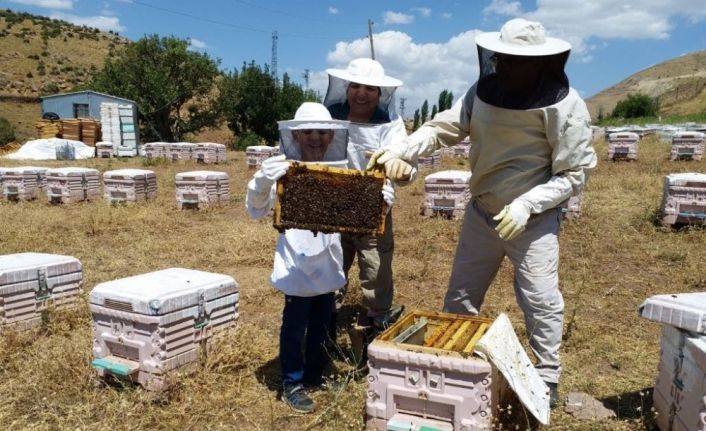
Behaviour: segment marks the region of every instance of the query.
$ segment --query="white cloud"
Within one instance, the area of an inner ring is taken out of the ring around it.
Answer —
[[[80,26],[85,25],[85,26],[97,28],[103,31],[111,31],[120,32],[125,30],[125,27],[120,24],[118,17],[112,16],[80,16],[64,13],[56,12],[51,15],[51,18],[56,19],[64,20]]]
[[[442,13],[441,12],[441,17],[445,19],[449,19],[453,16],[452,13],[446,12]]]
[[[10,2],[32,6],[50,9],[67,10],[71,10],[73,7],[73,0],[9,0]]]
[[[410,24],[414,22],[414,16],[398,12],[387,11],[383,13],[384,20],[384,24]]]
[[[518,16],[521,12],[521,5],[519,1],[496,0],[492,0],[490,4],[482,10],[484,15],[495,14],[507,16]]]
[[[328,13],[334,15],[339,14],[339,9],[335,7],[331,6],[329,6],[328,11]]]
[[[431,15],[432,10],[430,8],[424,7],[417,7],[410,9],[413,11],[419,14],[420,16],[425,17],[430,17]]]
[[[204,50],[207,48],[207,44],[204,42],[198,39],[194,38],[189,38],[189,49],[192,50]]]
[[[402,80],[404,84],[396,93],[398,108],[400,96],[406,98],[405,115],[411,117],[416,109],[420,108],[424,100],[428,100],[430,107],[437,103],[439,93],[445,89],[452,91],[456,100],[468,89],[478,76],[477,58],[474,40],[479,31],[467,31],[453,37],[443,43],[415,43],[408,34],[396,31],[386,31],[374,34],[376,60],[380,61],[388,75]],[[337,42],[335,49],[328,54],[327,61],[333,68],[345,68],[349,61],[355,58],[370,56],[370,46],[367,37],[348,42]],[[310,86],[325,95],[328,79],[325,71],[319,71],[312,74]]]

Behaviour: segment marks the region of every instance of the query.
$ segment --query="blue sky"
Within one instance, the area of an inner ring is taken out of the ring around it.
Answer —
[[[258,64],[271,63],[272,31],[278,31],[278,73],[286,72],[302,85],[305,68],[310,70],[309,87],[325,92],[327,78],[325,68],[343,67],[353,58],[370,55],[367,19],[372,20],[376,56],[389,74],[406,82],[397,95],[406,98],[405,115],[410,116],[426,98],[433,105],[443,89],[450,89],[458,98],[478,76],[474,38],[479,32],[496,31],[510,18],[521,17],[542,22],[550,35],[571,41],[573,47],[567,70],[571,85],[587,98],[638,71],[683,54],[706,49],[706,8],[703,0],[586,0],[582,1],[554,0],[524,1],[490,0],[436,1],[300,1],[246,0],[0,0],[0,7],[58,18],[118,32],[133,41],[146,34],[172,35],[191,40],[193,48],[220,59],[222,69],[233,69],[252,59]]]

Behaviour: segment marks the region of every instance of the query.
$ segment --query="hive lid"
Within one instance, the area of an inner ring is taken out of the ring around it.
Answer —
[[[706,182],[706,174],[698,173],[674,173],[666,175],[666,179],[668,184],[672,185],[678,183],[693,181],[700,182]]]
[[[23,167],[0,168],[0,174],[7,173],[40,173],[45,172],[50,169],[46,167],[21,166]]]
[[[161,315],[199,304],[199,300],[208,301],[238,292],[240,287],[233,278],[227,275],[182,268],[171,268],[111,281],[98,284],[90,293],[90,303],[101,306],[108,306],[106,302],[123,304],[133,312],[149,315]]]
[[[445,170],[433,173],[425,177],[425,181],[430,180],[440,180],[438,179],[447,180],[460,180],[464,182],[468,182],[471,177],[471,172],[462,170]]]
[[[78,259],[68,256],[52,254],[36,253],[18,253],[0,256],[0,286],[22,282],[30,280],[34,280],[38,278],[38,269],[45,268],[47,277],[57,276],[75,272],[81,272],[82,266]]]
[[[87,174],[98,175],[99,171],[95,169],[90,168],[74,167],[65,167],[63,168],[54,168],[47,171],[47,175],[58,175],[71,176],[76,175]]]
[[[524,407],[544,425],[548,425],[550,416],[549,397],[549,389],[539,375],[519,341],[508,317],[504,314],[500,314],[476,344],[475,352],[494,364],[504,377],[511,388],[517,395]]]
[[[224,172],[216,171],[189,171],[189,172],[176,173],[176,180],[183,180],[186,178],[194,178],[198,180],[219,179],[228,179],[228,174]]]
[[[154,171],[150,170],[138,169],[120,169],[118,170],[113,170],[104,172],[104,177],[109,178],[112,176],[124,176],[129,177],[150,175],[154,175]]]
[[[706,334],[706,292],[697,292],[695,293],[689,293],[656,295],[649,298],[639,306],[639,311],[641,317],[666,324],[689,331]]]
[[[261,152],[271,151],[275,149],[274,147],[263,145],[259,145],[257,146],[250,146],[246,147],[246,151]]]

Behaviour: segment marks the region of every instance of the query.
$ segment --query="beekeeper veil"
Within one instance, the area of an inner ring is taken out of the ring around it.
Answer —
[[[345,161],[347,157],[348,133],[348,121],[334,120],[324,105],[311,102],[304,102],[297,110],[293,120],[282,121],[278,122],[280,134],[280,152],[285,155],[288,160],[293,160],[309,162],[334,162]]]
[[[326,70],[329,76],[329,84],[323,104],[331,111],[334,118],[343,119],[348,119],[349,105],[347,95],[347,90],[350,83],[355,83],[379,88],[379,103],[369,123],[386,123],[396,117],[395,111],[394,94],[397,88],[402,85],[402,81],[386,75],[383,66],[375,60],[364,58],[351,60],[346,69],[337,69],[331,68]]]
[[[571,47],[569,43],[560,39],[545,37],[545,30],[542,24],[518,18],[506,22],[499,32],[482,33],[476,37],[480,70],[476,95],[483,101],[491,105],[503,108],[521,110],[540,108],[555,104],[563,99],[569,93],[569,82],[564,70]]]

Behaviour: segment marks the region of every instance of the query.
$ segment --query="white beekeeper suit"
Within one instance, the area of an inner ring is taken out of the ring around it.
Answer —
[[[444,304],[444,311],[477,315],[488,288],[506,255],[515,267],[514,287],[518,302],[523,311],[531,348],[538,360],[536,366],[543,379],[548,382],[556,403],[556,386],[560,372],[559,349],[562,335],[564,302],[558,285],[559,228],[560,212],[557,206],[584,188],[589,172],[596,166],[596,156],[591,144],[590,117],[585,104],[576,91],[570,87],[563,69],[571,47],[563,40],[545,37],[542,24],[519,19],[507,21],[500,32],[484,33],[476,37],[481,73],[479,79],[451,109],[442,112],[409,137],[405,144],[376,155],[372,163],[387,163],[396,158],[411,161],[439,147],[453,145],[469,135],[472,143],[470,154],[471,179],[470,190],[473,197],[467,208]]]

